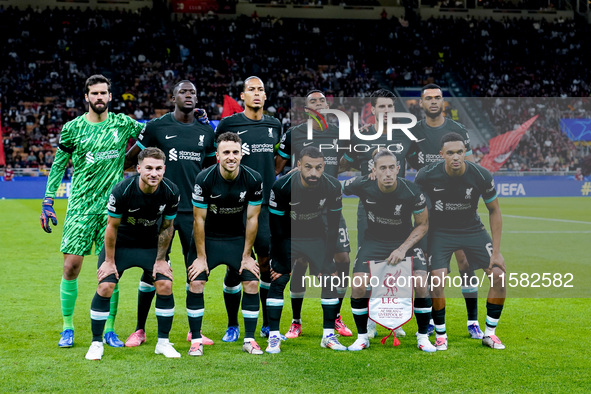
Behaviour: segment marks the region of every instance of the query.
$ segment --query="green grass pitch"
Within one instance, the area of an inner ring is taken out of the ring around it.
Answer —
[[[572,288],[535,288],[520,286],[511,289],[497,332],[507,347],[505,351],[494,351],[467,337],[464,301],[456,288],[448,291],[447,323],[450,350],[430,355],[416,349],[414,318],[404,327],[408,335],[397,348],[378,342],[387,332],[382,328],[369,349],[359,352],[337,352],[321,348],[321,311],[319,299],[305,299],[302,337],[282,343],[282,354],[254,356],[241,352],[241,343],[226,344],[221,341],[226,322],[221,290],[222,268],[214,270],[207,288],[203,333],[215,341],[215,346],[206,346],[203,358],[187,357],[184,269],[179,243],[175,241],[172,258],[176,281],[174,285],[176,312],[170,339],[183,357],[172,361],[155,354],[156,320],[152,310],[147,326],[148,342],[138,348],[114,349],[106,346],[102,362],[91,362],[83,359],[91,340],[89,310],[96,285],[96,257],[86,258],[79,280],[79,295],[75,313],[76,338],[73,349],[57,348],[61,323],[59,285],[62,269],[62,256],[58,250],[66,204],[63,200],[55,202],[59,224],[52,234],[44,234],[39,225],[40,200],[0,200],[0,244],[3,279],[0,288],[0,391],[129,392],[246,392],[324,392],[328,391],[365,392],[441,391],[510,392],[591,392],[591,353],[587,347],[589,336],[590,295],[591,207],[589,198],[501,198],[500,203],[504,218],[502,249],[509,272],[529,275],[548,273],[573,274]],[[139,268],[125,273],[120,284],[120,302],[116,331],[123,340],[134,330]],[[356,244],[355,217],[356,199],[345,199],[344,203],[353,250]],[[486,288],[480,290],[479,321],[484,326]],[[291,309],[286,298],[281,331],[286,332],[290,322]],[[343,319],[355,331],[348,298],[343,307]],[[488,226],[486,209],[482,206],[480,211],[484,222]],[[344,345],[352,344],[354,338],[340,338]],[[262,348],[267,344],[259,339]]]

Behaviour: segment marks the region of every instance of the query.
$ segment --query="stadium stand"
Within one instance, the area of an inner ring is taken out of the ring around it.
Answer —
[[[209,15],[185,15],[164,19],[154,10],[127,11],[56,9],[20,9],[0,7],[0,30],[7,43],[0,50],[0,84],[4,149],[7,163],[14,167],[38,169],[44,174],[51,165],[61,126],[84,111],[82,81],[90,74],[101,72],[114,80],[112,109],[146,121],[169,110],[167,91],[181,78],[193,79],[199,88],[199,100],[211,119],[219,119],[224,94],[238,98],[242,79],[249,75],[260,75],[266,82],[268,94],[267,110],[290,125],[287,117],[291,97],[300,96],[313,87],[325,91],[328,96],[364,97],[379,87],[416,86],[453,79],[473,97],[588,97],[591,92],[590,71],[580,56],[589,51],[589,25],[585,22],[557,19],[552,21],[524,19],[433,18],[408,22],[395,18],[371,21],[281,19],[241,16],[225,20]],[[519,145],[518,154],[504,167],[522,170],[534,168],[576,170],[583,153],[557,129],[555,119],[548,116],[539,121]],[[498,134],[525,120],[509,116],[500,104],[489,116]],[[580,117],[576,103],[552,109],[567,117]],[[488,149],[481,145],[475,150],[479,156]],[[537,58],[538,53],[552,55]]]

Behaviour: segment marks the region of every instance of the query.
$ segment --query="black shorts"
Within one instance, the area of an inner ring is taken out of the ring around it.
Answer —
[[[152,276],[154,264],[155,264],[157,253],[157,248],[150,249],[134,248],[128,248],[123,247],[115,249],[115,262],[120,280],[124,271],[132,267],[138,267],[143,269],[146,275]],[[97,265],[97,269],[101,266],[105,259],[105,248],[103,247],[99,255]],[[100,283],[107,282],[114,283],[118,283],[117,277],[113,274],[101,280]],[[171,279],[158,273],[155,280],[169,280]]]
[[[205,237],[205,247],[206,251],[208,268],[210,272],[219,265],[226,265],[237,272],[240,270],[245,239],[244,237],[218,238],[213,238]],[[247,270],[243,270],[240,276],[240,281],[258,281],[257,277],[251,272]],[[208,281],[208,276],[205,272],[201,272],[195,280],[202,281]],[[191,253],[191,264],[196,257],[196,253]]]
[[[270,246],[270,234],[269,213],[269,209],[268,205],[261,205],[261,209],[258,218],[258,228],[257,233],[254,244],[254,249],[257,257],[265,257],[269,256]]]
[[[291,241],[292,240],[288,239],[283,241],[277,248],[273,247],[271,249],[271,259],[270,264],[272,269],[276,272],[281,274],[285,274],[289,275],[292,271],[291,255]]]
[[[345,220],[341,212],[339,224],[339,230],[337,243],[335,253],[342,253],[347,252],[348,254],[351,250],[350,245],[350,241],[347,226]]]
[[[402,242],[390,242],[364,239],[358,251],[353,270],[353,273],[369,273],[369,261],[382,261],[389,257],[390,254],[402,244]],[[411,257],[412,261],[413,271],[427,271],[427,263],[423,252],[421,248],[416,245],[407,251],[406,257]]]
[[[350,246],[350,241],[346,222],[343,215],[341,210],[339,222],[338,236],[335,251],[335,253],[340,253],[347,252],[347,253],[351,251]],[[327,226],[326,215],[327,214],[323,214],[323,220],[325,227]]]
[[[486,230],[482,228],[483,229],[470,232],[464,232],[456,233],[439,231],[437,230],[429,232],[429,263],[431,271],[446,268],[450,272],[450,262],[452,254],[459,249],[464,250],[470,266],[473,270],[488,268],[492,251],[492,242],[491,238]]]
[[[282,254],[284,257],[273,259],[272,264],[273,270],[283,274],[287,274],[293,272],[293,266],[297,260],[302,260],[309,263],[309,270],[311,275],[317,275],[320,273],[327,275],[336,272],[336,267],[333,261],[324,261],[326,252],[325,247],[325,240],[314,238],[292,238],[290,244],[285,246],[289,248],[290,252]]]

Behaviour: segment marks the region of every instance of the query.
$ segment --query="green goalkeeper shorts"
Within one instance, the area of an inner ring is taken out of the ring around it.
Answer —
[[[107,214],[95,215],[73,214],[67,214],[65,220],[60,250],[62,253],[82,256],[91,255],[93,243],[95,243],[95,255],[99,254],[102,248],[104,241],[104,234],[107,222]]]

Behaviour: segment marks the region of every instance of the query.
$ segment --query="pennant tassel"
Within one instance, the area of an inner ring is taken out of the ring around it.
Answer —
[[[393,346],[396,347],[400,345],[400,342],[396,335],[395,331],[394,329],[390,331],[390,332],[386,337],[382,338],[380,342],[381,342],[382,345],[385,345],[387,341],[390,336],[393,336]]]
[[[396,335],[396,334],[393,329],[392,332],[392,333],[394,337],[393,340],[393,346],[396,347],[400,345],[400,342]]]

